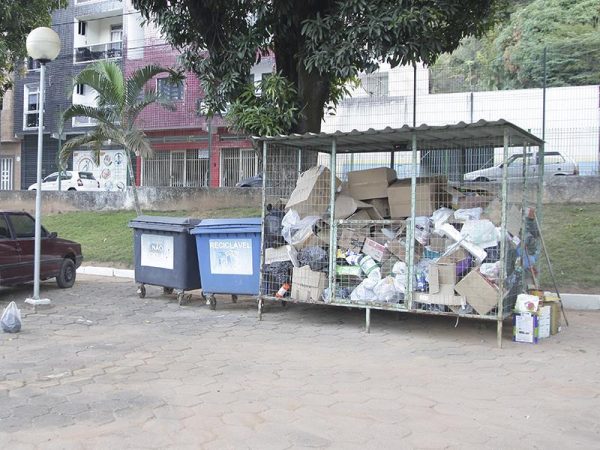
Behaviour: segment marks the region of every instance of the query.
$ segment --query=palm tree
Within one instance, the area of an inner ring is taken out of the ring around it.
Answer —
[[[130,181],[133,191],[136,214],[141,215],[132,164],[132,156],[151,157],[154,153],[144,132],[136,126],[136,120],[140,113],[151,104],[156,103],[171,111],[176,109],[174,104],[161,98],[154,88],[144,89],[147,82],[157,75],[167,73],[172,83],[180,83],[183,78],[182,74],[174,70],[155,65],[149,65],[138,69],[126,78],[118,65],[113,62],[100,61],[87,67],[74,77],[73,83],[87,85],[97,92],[96,101],[97,107],[77,104],[71,106],[63,113],[64,122],[78,116],[88,117],[96,121],[96,127],[86,134],[74,137],[64,144],[61,151],[61,160],[66,161],[79,146],[90,146],[94,152],[96,163],[99,164],[100,152],[103,144],[108,141],[123,146],[126,156]]]

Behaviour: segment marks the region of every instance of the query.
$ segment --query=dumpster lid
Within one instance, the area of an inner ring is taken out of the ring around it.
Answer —
[[[141,215],[129,222],[128,226],[132,228],[171,231],[186,231],[201,222],[202,220],[188,217],[179,217],[157,216]]]
[[[244,232],[256,232],[260,233],[260,229],[262,222],[262,218],[235,218],[233,219],[204,219],[189,232],[192,234],[209,234]]]

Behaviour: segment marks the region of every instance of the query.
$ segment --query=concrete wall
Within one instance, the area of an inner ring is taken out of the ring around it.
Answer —
[[[195,211],[206,209],[249,207],[259,208],[261,204],[261,190],[257,188],[184,188],[140,187],[138,193],[143,210],[150,211],[185,210]],[[133,197],[131,189],[125,192],[43,192],[42,204],[44,213],[53,213],[83,210],[102,211],[133,209]],[[600,177],[555,177],[544,184],[544,203],[600,203]],[[34,211],[35,203],[35,191],[0,191],[0,209]],[[487,183],[482,185],[489,189],[500,188],[500,183]],[[523,194],[510,190],[515,201],[519,201]]]
[[[216,189],[198,188],[165,188],[144,187],[137,189],[142,209],[148,211],[186,210],[195,211],[206,209],[246,207],[260,207],[262,198],[260,189],[250,188],[220,188]],[[104,211],[130,209],[134,209],[132,189],[122,192],[110,192],[106,191],[96,192],[43,192],[42,201],[43,214],[76,211]],[[0,191],[0,209],[7,210],[22,210],[30,212],[35,211],[35,191]]]

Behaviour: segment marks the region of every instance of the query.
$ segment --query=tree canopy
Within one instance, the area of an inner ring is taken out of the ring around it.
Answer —
[[[11,74],[17,66],[27,55],[25,43],[27,35],[34,29],[41,26],[49,26],[51,21],[51,12],[68,4],[68,0],[0,0],[0,99],[5,91],[11,87]]]
[[[432,69],[434,91],[477,89],[506,89],[539,87],[543,86],[544,68],[543,62],[544,48],[547,52],[547,86],[558,86],[600,84],[600,26],[600,0],[535,0],[516,4],[511,14],[482,39],[467,38],[453,54],[442,56]]]
[[[343,85],[361,72],[375,70],[381,62],[387,62],[393,67],[422,61],[430,65],[442,53],[454,50],[463,38],[470,35],[479,36],[492,25],[497,12],[505,5],[503,0],[172,0],[132,0],[145,18],[156,23],[172,45],[181,50],[184,64],[199,76],[206,95],[205,102],[211,114],[221,111],[243,91],[251,68],[265,55],[274,54],[277,72],[290,83],[296,97],[296,116],[290,128],[282,132],[319,132],[325,105],[339,100],[344,93]]]

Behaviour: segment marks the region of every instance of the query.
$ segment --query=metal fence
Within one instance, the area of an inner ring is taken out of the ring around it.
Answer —
[[[541,213],[541,183],[544,154],[540,139],[501,121],[481,124],[415,128],[305,137],[277,137],[260,140],[268,166],[264,173],[264,246],[261,288],[262,299],[365,308],[368,328],[370,309],[457,316],[498,321],[500,343],[502,320],[510,315],[518,293],[523,293],[535,271],[539,250],[536,235],[530,231],[531,220]],[[466,181],[464,175],[479,160],[493,159],[496,152],[502,152],[502,165],[497,184]],[[400,174],[395,169],[397,160],[411,160]],[[307,160],[313,159],[317,152],[319,165],[307,168]]]

